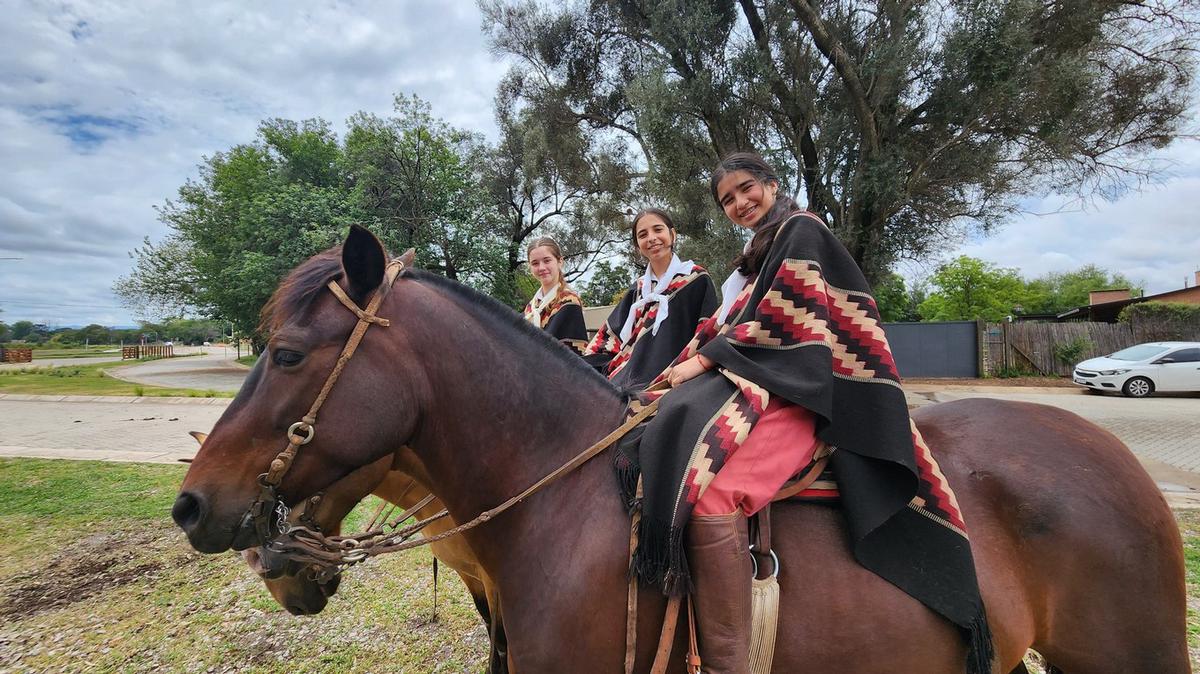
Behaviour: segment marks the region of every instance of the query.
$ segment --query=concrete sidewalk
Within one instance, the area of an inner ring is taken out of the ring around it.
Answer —
[[[195,455],[197,444],[187,431],[209,431],[231,401],[227,398],[142,398],[83,396],[40,396],[7,394],[0,398],[0,456],[7,456],[171,463]]]
[[[0,456],[171,463],[194,456],[197,444],[187,431],[209,431],[232,400],[227,398],[166,398],[0,394]],[[1127,444],[1160,487],[1173,507],[1200,507],[1200,404],[1196,398],[1154,398],[1138,400],[1075,393],[1073,389],[1023,387],[961,386],[932,387],[920,386],[906,392],[911,406],[916,407],[967,397],[991,397],[1053,405],[1073,411],[1116,434]]]

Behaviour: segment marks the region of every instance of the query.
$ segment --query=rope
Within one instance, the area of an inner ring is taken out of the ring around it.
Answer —
[[[586,463],[656,411],[660,400],[655,400],[644,407],[626,422],[555,470],[497,507],[487,510],[468,522],[436,535],[413,540],[408,540],[429,524],[449,515],[445,509],[434,515],[390,534],[378,529],[351,536],[328,536],[302,526],[291,527],[282,538],[272,541],[270,546],[272,550],[299,562],[344,567],[359,563],[370,557],[422,547],[457,535],[487,522]],[[418,504],[421,508],[433,498],[431,494],[424,503]]]

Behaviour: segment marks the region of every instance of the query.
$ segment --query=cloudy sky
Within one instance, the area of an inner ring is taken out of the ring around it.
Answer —
[[[0,32],[0,259],[0,273],[0,320],[10,323],[24,319],[56,325],[131,324],[135,318],[110,291],[113,281],[131,269],[129,254],[146,237],[158,241],[167,233],[154,211],[196,172],[201,158],[253,138],[259,119],[323,117],[340,130],[347,116],[359,110],[388,115],[394,93],[415,93],[432,104],[434,114],[457,126],[495,135],[490,102],[507,65],[487,53],[474,1],[430,0],[288,3],[41,2],[5,0]],[[1200,144],[1192,142],[1172,148],[1173,174],[1158,185],[1110,204],[1040,217],[1021,215],[991,238],[965,242],[960,251],[1034,276],[1094,263],[1145,282],[1148,293],[1176,288],[1200,266],[1200,236],[1193,201],[1200,193]],[[1059,207],[1052,201],[1030,204],[1030,211],[1051,212]]]

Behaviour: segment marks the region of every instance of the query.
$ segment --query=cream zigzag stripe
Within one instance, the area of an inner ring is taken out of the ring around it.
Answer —
[[[725,413],[725,408],[741,393],[735,389],[718,408],[714,414],[705,425],[699,437],[692,450],[687,463],[688,468],[685,472],[678,486],[673,503],[674,507],[671,520],[673,522],[677,519],[679,506],[683,500],[683,494],[687,487],[687,482],[693,465],[698,464],[698,457],[702,456],[707,446],[705,442],[709,428]]]
[[[956,496],[944,474],[941,470],[939,464],[933,456],[915,423],[910,417],[910,426],[916,448],[922,453],[925,459],[932,467],[932,473],[941,485],[948,498],[953,509],[962,517],[962,511],[957,500]]]

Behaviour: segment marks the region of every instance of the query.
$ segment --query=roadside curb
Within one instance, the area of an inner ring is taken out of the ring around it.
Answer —
[[[906,385],[902,387],[907,393],[927,396],[943,392],[952,393],[969,393],[1042,394],[1067,395],[1086,395],[1084,388],[1016,386],[949,385],[941,386],[919,385],[910,386]]]
[[[204,398],[199,397],[111,396],[46,395],[0,393],[0,401],[35,402],[61,402],[135,404],[150,405],[154,404],[226,406],[234,399],[218,397]]]

